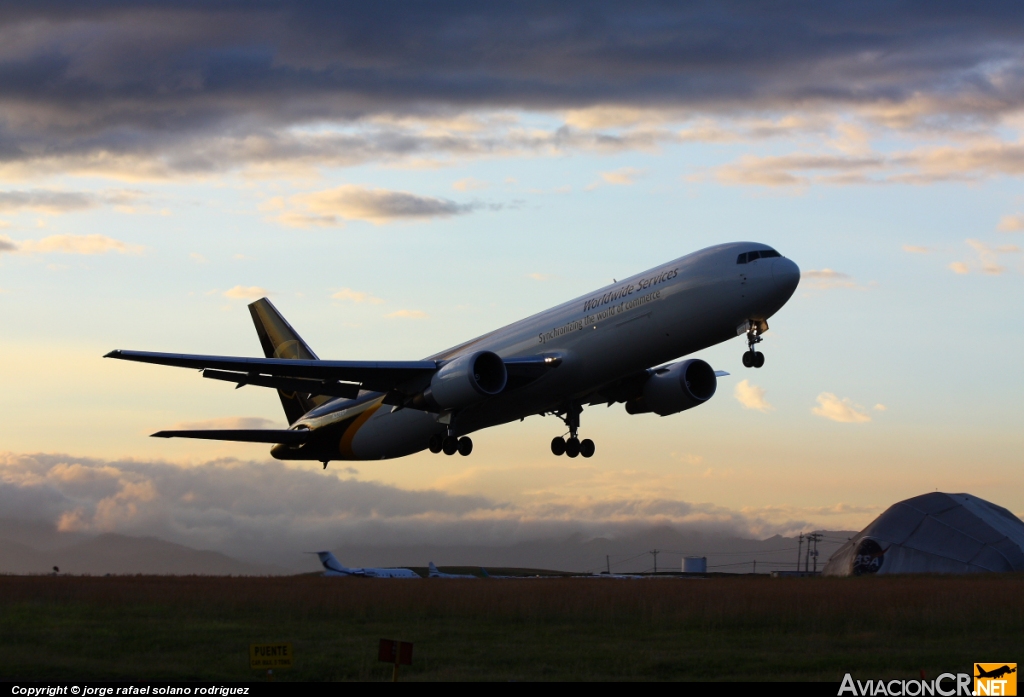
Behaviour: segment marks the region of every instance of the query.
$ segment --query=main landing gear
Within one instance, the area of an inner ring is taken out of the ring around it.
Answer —
[[[764,354],[756,352],[754,346],[762,341],[760,323],[751,321],[747,333],[748,350],[743,355],[742,362],[745,367],[761,368],[765,362]]]
[[[560,436],[553,439],[551,443],[551,452],[558,457],[564,454],[571,458],[581,455],[587,459],[594,455],[596,447],[593,441],[589,439],[579,440],[577,434],[579,426],[579,418],[582,408],[577,404],[571,404],[567,410],[565,416],[555,414],[568,426],[570,438],[566,439]]]
[[[433,454],[443,453],[450,456],[457,452],[463,456],[467,456],[472,452],[473,448],[472,440],[468,437],[464,437],[458,438],[452,435],[450,429],[448,434],[444,436],[437,434],[432,435],[429,440],[428,448]]]

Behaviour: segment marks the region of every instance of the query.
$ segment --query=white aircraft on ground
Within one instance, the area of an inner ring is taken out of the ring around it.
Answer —
[[[391,578],[418,579],[423,578],[410,569],[398,568],[348,568],[341,564],[331,552],[327,551],[316,552],[325,570],[323,576],[348,576],[372,578]]]
[[[328,461],[398,458],[427,449],[435,453],[470,455],[473,445],[468,433],[535,415],[555,415],[564,422],[569,438],[559,435],[550,442],[554,455],[591,457],[595,451],[594,441],[577,437],[584,405],[624,403],[627,414],[671,415],[702,404],[715,394],[718,376],[728,375],[695,358],[668,363],[741,334],[746,336],[745,367],[761,368],[765,356],[754,349],[768,327],[767,320],[790,299],[800,280],[799,266],[763,243],[735,242],[707,248],[633,276],[418,361],[321,361],[265,297],[249,306],[266,358],[230,357],[113,350],[106,357],[202,370],[205,378],[278,389],[290,428],[278,430],[179,430],[155,432],[154,437],[182,437],[275,444],[270,453],[277,459]]]
[[[471,574],[452,574],[441,572],[431,560],[428,565],[428,578],[436,578],[455,579],[459,578],[466,579],[475,579],[479,577]]]

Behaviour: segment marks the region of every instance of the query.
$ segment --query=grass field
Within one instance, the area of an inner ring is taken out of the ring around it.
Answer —
[[[375,662],[380,637],[414,642],[414,665],[402,669],[402,680],[717,680],[839,680],[846,671],[860,678],[936,676],[939,672],[968,672],[975,661],[1016,661],[1024,656],[1024,577],[1017,574],[955,577],[910,577],[774,579],[764,577],[622,580],[573,579],[400,581],[315,577],[0,577],[0,679],[46,679],[247,680],[260,677],[247,668],[250,642],[291,641],[295,651],[295,669],[277,674],[280,680],[389,680],[391,667]]]

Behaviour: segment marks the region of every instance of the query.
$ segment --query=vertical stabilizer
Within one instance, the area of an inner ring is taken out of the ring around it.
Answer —
[[[351,574],[352,570],[342,565],[330,551],[319,551],[317,554],[324,568],[327,572],[331,572],[343,574]]]
[[[252,303],[248,306],[266,358],[274,358],[310,360],[320,360],[266,297]],[[329,398],[321,396],[313,397],[307,394],[277,390],[289,424],[293,424],[307,412]]]

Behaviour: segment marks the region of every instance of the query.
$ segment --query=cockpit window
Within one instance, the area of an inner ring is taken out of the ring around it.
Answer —
[[[776,251],[771,249],[766,250],[753,251],[740,254],[737,260],[737,264],[745,264],[756,260],[759,258],[767,258],[778,257],[782,256]]]

